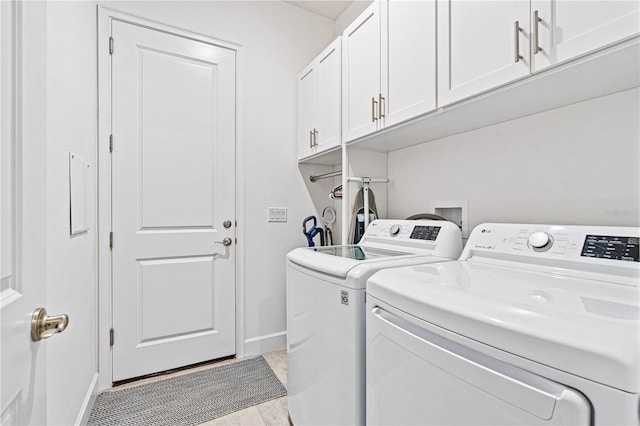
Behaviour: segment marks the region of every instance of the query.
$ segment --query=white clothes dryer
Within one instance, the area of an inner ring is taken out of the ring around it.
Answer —
[[[375,220],[369,226],[359,245],[301,248],[291,251],[287,257],[287,297],[288,407],[292,423],[298,425],[365,425],[365,281],[379,269],[401,266],[451,261],[457,259],[462,249],[461,233],[456,225],[447,221]]]
[[[370,277],[367,286],[367,424],[429,424],[520,425],[556,424],[571,425],[640,425],[640,266],[638,253],[640,229],[627,227],[598,227],[498,224],[483,224],[473,231],[459,260],[435,265],[413,266],[381,271]]]

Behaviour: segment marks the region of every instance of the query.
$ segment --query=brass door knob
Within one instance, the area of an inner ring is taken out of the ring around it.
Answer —
[[[48,338],[57,333],[63,332],[67,327],[69,320],[68,315],[65,314],[53,316],[48,316],[45,308],[40,307],[35,310],[32,315],[31,330],[31,337],[33,341],[39,341]]]

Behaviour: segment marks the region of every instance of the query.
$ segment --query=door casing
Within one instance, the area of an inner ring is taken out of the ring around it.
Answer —
[[[244,107],[244,85],[242,79],[244,72],[244,50],[243,46],[127,14],[98,5],[98,232],[98,339],[99,391],[112,388],[112,353],[110,343],[110,330],[112,326],[112,291],[111,276],[112,258],[109,246],[112,219],[111,214],[111,155],[109,150],[111,122],[111,105],[110,88],[111,72],[109,48],[112,21],[117,20],[192,39],[236,50],[236,153],[235,157],[236,191],[236,243],[236,357],[243,357],[245,353],[244,345],[245,339],[244,308],[245,304],[244,291],[244,243],[245,239],[244,224],[245,213],[244,202],[244,144],[242,128],[242,119]],[[117,41],[114,41],[114,52],[117,51]],[[115,150],[118,142],[114,141]]]

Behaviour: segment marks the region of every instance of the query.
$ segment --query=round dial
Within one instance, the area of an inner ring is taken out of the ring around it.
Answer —
[[[529,236],[528,243],[534,250],[538,251],[542,251],[548,249],[551,245],[553,241],[550,235],[544,232],[535,232]]]
[[[401,226],[397,224],[395,224],[391,226],[389,231],[391,236],[393,237],[397,236],[400,232],[401,230]]]

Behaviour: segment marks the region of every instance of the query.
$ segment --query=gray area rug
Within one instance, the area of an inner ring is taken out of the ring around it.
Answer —
[[[187,374],[127,389],[103,392],[97,398],[88,422],[88,426],[131,425],[191,425],[205,422],[224,415],[286,395],[286,390],[262,356]]]

